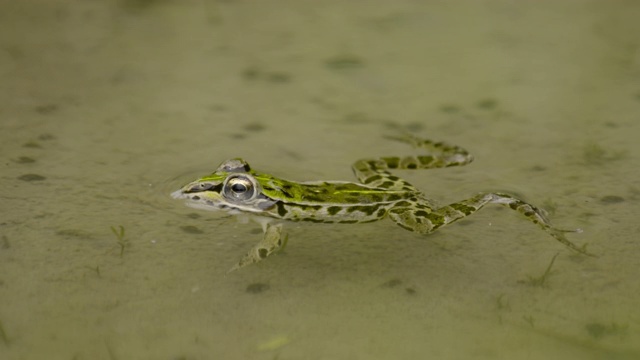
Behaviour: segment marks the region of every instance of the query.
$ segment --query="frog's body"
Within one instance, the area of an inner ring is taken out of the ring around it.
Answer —
[[[189,206],[209,210],[222,210],[235,214],[254,214],[263,225],[264,237],[232,270],[261,260],[281,248],[286,240],[282,233],[282,224],[272,220],[305,221],[320,223],[364,223],[388,218],[407,230],[426,234],[475,212],[488,203],[498,203],[518,211],[559,241],[574,250],[583,253],[587,252],[569,241],[563,234],[568,231],[553,227],[540,209],[511,195],[500,193],[481,193],[469,199],[438,208],[411,184],[389,173],[389,169],[426,169],[465,165],[473,160],[472,156],[460,147],[407,136],[393,139],[433,151],[433,155],[382,158],[357,161],[352,168],[360,183],[330,181],[314,182],[293,182],[256,172],[242,159],[233,159],[223,162],[213,174],[206,176],[188,184],[172,194],[173,198],[188,199]]]

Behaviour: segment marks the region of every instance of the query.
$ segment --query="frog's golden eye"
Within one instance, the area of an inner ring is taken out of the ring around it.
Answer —
[[[228,178],[225,184],[223,192],[225,197],[236,200],[248,200],[252,198],[255,194],[256,190],[253,182],[249,178],[242,176],[237,176]]]

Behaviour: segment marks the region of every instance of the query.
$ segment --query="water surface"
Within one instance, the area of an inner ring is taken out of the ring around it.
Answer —
[[[0,154],[2,162],[0,197],[0,359],[498,359],[634,359],[640,357],[640,247],[638,239],[640,100],[640,5],[626,1],[456,1],[357,1],[92,1],[1,1],[0,6]],[[429,236],[413,235],[388,221],[355,226],[288,226],[290,241],[285,253],[226,276],[225,272],[261,237],[258,224],[243,224],[225,215],[192,210],[168,196],[183,183],[211,171],[224,159],[241,156],[258,169],[293,180],[353,179],[349,167],[359,157],[410,154],[412,150],[385,140],[383,135],[402,131],[459,144],[475,154],[475,162],[462,168],[398,173],[441,203],[457,201],[481,191],[511,191],[545,208],[558,226],[585,230],[570,237],[599,256],[592,258],[573,253],[506,208],[492,207]],[[122,240],[110,229],[125,228]]]

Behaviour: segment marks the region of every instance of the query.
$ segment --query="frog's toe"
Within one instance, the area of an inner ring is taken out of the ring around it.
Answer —
[[[239,269],[244,267],[248,265],[257,263],[268,256],[270,254],[269,250],[263,247],[256,246],[251,249],[241,260],[228,271],[228,273]]]

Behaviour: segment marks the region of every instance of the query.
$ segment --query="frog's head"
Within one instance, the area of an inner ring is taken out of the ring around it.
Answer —
[[[187,205],[191,207],[208,210],[223,210],[235,214],[243,212],[258,213],[273,206],[275,202],[262,194],[262,187],[256,179],[256,174],[252,172],[248,163],[242,159],[236,158],[222,162],[218,167],[215,172],[189,183],[170,195],[176,199],[187,199]]]

